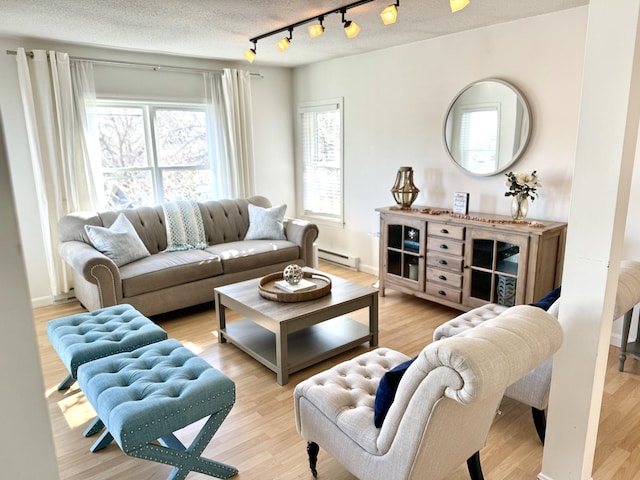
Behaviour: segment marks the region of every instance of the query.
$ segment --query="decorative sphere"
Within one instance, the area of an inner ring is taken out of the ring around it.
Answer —
[[[290,284],[294,285],[298,284],[303,277],[303,271],[300,266],[295,264],[290,265],[286,266],[283,272],[283,276],[284,280]]]

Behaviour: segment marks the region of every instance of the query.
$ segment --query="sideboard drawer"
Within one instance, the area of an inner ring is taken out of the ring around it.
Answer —
[[[459,256],[454,256],[443,254],[438,253],[440,252],[431,252],[427,251],[427,265],[444,269],[451,270],[457,272],[461,272],[463,264],[463,258]]]
[[[462,288],[462,274],[453,273],[449,271],[431,267],[427,267],[427,281],[437,283],[443,284],[455,288]]]
[[[461,290],[436,284],[435,283],[427,282],[426,292],[430,295],[443,298],[455,303],[461,303]]]
[[[446,253],[452,255],[463,255],[464,247],[464,243],[454,240],[447,238],[427,237],[427,249],[431,251],[438,252]]]
[[[432,222],[428,222],[427,227],[427,233],[428,237],[433,236],[445,237],[460,240],[464,240],[465,227],[461,226],[453,225],[449,225],[444,223]]]

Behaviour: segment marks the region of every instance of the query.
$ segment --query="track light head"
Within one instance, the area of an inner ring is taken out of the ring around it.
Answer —
[[[292,38],[292,36],[293,28],[289,28],[289,36],[283,38],[279,41],[278,41],[276,45],[279,51],[283,52],[287,50],[289,48]]]
[[[308,30],[309,34],[311,38],[316,38],[324,33],[325,28],[323,25],[324,16],[319,16],[318,19],[319,23],[317,24],[309,25]]]
[[[344,28],[346,36],[351,39],[356,37],[359,33],[360,31],[360,27],[354,22],[350,21],[346,21],[344,24]]]
[[[389,25],[395,23],[397,19],[397,8],[399,5],[399,0],[397,0],[396,4],[389,5],[382,11],[380,15],[384,25]]]
[[[467,6],[470,2],[469,0],[450,0],[450,5],[452,13],[454,13],[461,10]]]
[[[342,21],[344,28],[345,33],[347,37],[351,39],[356,37],[360,31],[360,27],[354,22],[349,20],[345,20],[345,16],[347,9],[343,8],[340,12],[342,15]]]
[[[257,41],[255,40],[251,43],[253,43],[253,48],[251,48],[245,51],[243,55],[247,60],[249,63],[253,63],[254,59],[255,61],[257,46]]]
[[[290,45],[290,41],[288,37],[285,37],[278,41],[276,45],[279,51],[283,52],[287,50],[288,49]]]

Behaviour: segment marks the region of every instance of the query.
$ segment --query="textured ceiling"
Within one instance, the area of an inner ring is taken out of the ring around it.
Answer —
[[[0,35],[23,38],[49,39],[63,42],[148,52],[168,53],[184,56],[244,61],[242,53],[251,46],[249,39],[348,4],[354,0],[34,0],[0,0]],[[470,5],[456,14],[450,13],[448,0],[401,0],[397,24],[384,26],[379,16],[380,11],[393,0],[375,0],[370,3],[350,9],[346,18],[356,22],[362,29],[358,37],[348,40],[342,30],[340,14],[329,15],[325,20],[326,34],[310,40],[305,25],[294,30],[291,47],[283,54],[274,45],[285,33],[259,41],[254,65],[295,66],[399,45],[588,4],[588,0],[472,0]]]

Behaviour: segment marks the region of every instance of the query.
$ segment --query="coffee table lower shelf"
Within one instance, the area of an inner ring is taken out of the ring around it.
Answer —
[[[280,366],[277,361],[276,340],[276,334],[250,320],[245,319],[228,323],[221,332],[224,338],[242,350],[278,375],[278,382],[282,385],[288,382],[288,375],[353,348],[363,343],[371,341],[372,335],[368,326],[344,316],[341,316],[288,334],[286,350],[283,355],[287,358],[286,366]]]

